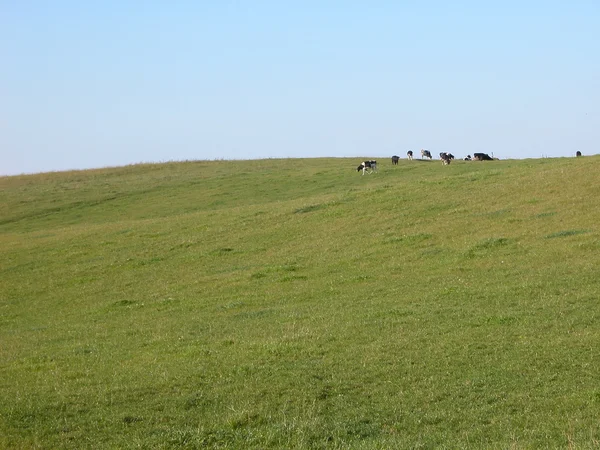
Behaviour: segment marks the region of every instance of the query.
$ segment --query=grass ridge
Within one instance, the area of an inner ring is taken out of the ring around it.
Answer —
[[[401,161],[396,167],[380,156],[337,158],[183,162],[0,178],[0,275],[0,448],[429,448],[594,448],[600,441],[600,396],[596,381],[600,378],[598,276],[600,242],[597,224],[600,196],[590,195],[600,183],[600,157],[478,162]],[[366,158],[380,159],[379,173],[362,176],[354,169]]]

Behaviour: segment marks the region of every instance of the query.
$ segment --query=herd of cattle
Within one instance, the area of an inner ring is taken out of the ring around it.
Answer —
[[[368,160],[362,162],[357,168],[358,172],[362,171],[363,175],[367,173],[377,172],[377,160]],[[485,161],[497,159],[491,157],[485,153],[474,153],[473,157],[469,155],[463,159],[466,161]],[[448,165],[456,158],[451,153],[443,152],[439,154],[440,159],[444,165]],[[427,159],[431,160],[432,156],[429,150],[421,149],[421,159]],[[394,155],[391,159],[393,165],[397,165],[401,157]],[[407,158],[412,161],[413,158],[413,151],[409,150],[407,153]]]
[[[377,172],[377,164],[376,160],[368,160],[362,162],[357,169],[358,172],[362,171],[364,176],[365,173]],[[487,161],[498,160],[498,158],[494,158],[485,153],[474,153],[472,158],[469,154],[464,159],[464,161]],[[440,159],[444,165],[448,165],[456,158],[451,153],[443,152],[439,154]],[[427,159],[431,160],[432,156],[430,151],[425,149],[421,149],[421,159]],[[399,163],[400,157],[395,155],[391,157],[392,165],[396,165]],[[413,151],[409,150],[407,153],[408,160],[413,160]],[[576,152],[576,157],[581,157],[582,153],[579,151]]]

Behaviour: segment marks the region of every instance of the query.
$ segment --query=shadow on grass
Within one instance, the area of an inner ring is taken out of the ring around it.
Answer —
[[[564,230],[562,231],[556,232],[545,236],[546,239],[550,239],[557,238],[572,236],[581,234],[585,234],[589,232],[589,230]]]
[[[470,259],[472,258],[484,256],[498,249],[508,246],[511,242],[511,240],[507,238],[502,237],[498,238],[489,238],[481,241],[477,243],[472,247],[466,251],[465,256]]]

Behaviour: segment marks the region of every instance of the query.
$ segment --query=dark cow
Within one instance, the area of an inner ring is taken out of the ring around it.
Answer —
[[[433,159],[432,158],[432,156],[429,150],[421,149],[421,153],[422,159],[425,158]]]
[[[474,153],[473,160],[478,161],[489,161],[494,160],[488,154],[482,153]]]
[[[395,155],[393,156],[392,156],[391,160],[393,165],[397,165],[399,161],[400,157]]]
[[[409,160],[412,160],[413,158],[413,152],[414,151],[410,150],[407,152],[407,156]]]
[[[443,153],[440,153],[440,158],[442,161],[444,165],[449,165],[452,159],[454,159],[453,155],[450,154],[445,152],[441,152]]]
[[[357,172],[362,170],[364,176],[365,173],[370,173],[374,171],[376,172],[377,170],[376,164],[377,164],[375,160],[370,160],[362,162],[357,168]]]
[[[576,153],[576,157],[581,157],[582,155],[581,151],[577,151]]]

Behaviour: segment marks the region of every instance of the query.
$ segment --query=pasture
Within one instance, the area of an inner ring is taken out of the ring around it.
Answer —
[[[588,448],[600,446],[600,283],[597,270],[600,265],[600,157],[471,162],[409,161],[377,156],[379,173],[357,175],[356,166],[369,157],[242,161],[192,161],[0,178],[0,448],[257,448]]]

